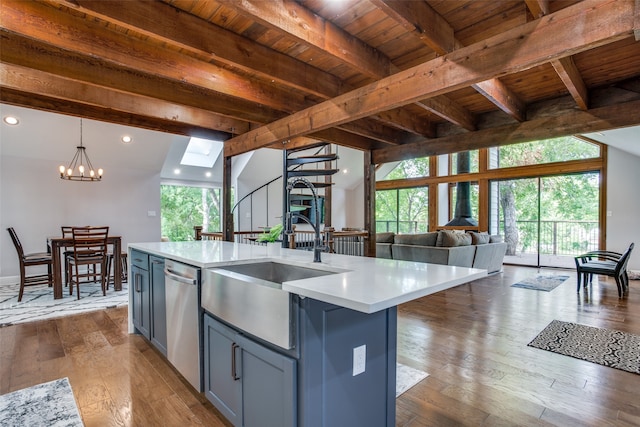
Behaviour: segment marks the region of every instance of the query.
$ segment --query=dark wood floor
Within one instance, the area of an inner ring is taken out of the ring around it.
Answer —
[[[545,425],[568,426],[640,426],[640,375],[630,373],[528,347],[527,343],[551,321],[557,319],[640,334],[640,283],[632,280],[629,298],[619,300],[614,282],[595,284],[592,291],[576,296],[574,272],[551,270],[554,274],[570,274],[570,279],[550,293],[509,287],[519,279],[538,273],[536,269],[507,266],[502,273],[403,305],[399,310],[398,361],[430,373],[427,378],[397,399],[397,426],[530,426]],[[202,396],[192,391],[187,383],[167,364],[159,353],[138,336],[127,334],[127,310],[112,309],[76,316],[0,328],[0,394],[63,377],[69,377],[85,426],[149,426],[228,425]]]

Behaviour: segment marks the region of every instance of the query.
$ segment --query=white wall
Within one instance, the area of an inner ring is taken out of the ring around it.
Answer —
[[[0,246],[0,278],[19,276],[19,265],[16,253],[6,228],[14,227],[26,252],[46,251],[46,236],[59,236],[61,225],[109,225],[111,234],[122,236],[123,249],[131,242],[159,241],[160,237],[160,170],[152,171],[127,167],[122,169],[112,166],[105,170],[105,176],[101,182],[76,182],[64,181],[59,178],[56,161],[3,155],[0,159],[0,225],[1,229]],[[155,211],[156,217],[148,217],[148,211]]]
[[[632,253],[628,268],[632,270],[640,270],[640,190],[637,186],[640,182],[640,157],[611,147],[608,150],[607,211],[611,211],[611,216],[607,218],[607,250],[622,252],[634,241],[635,247]]]

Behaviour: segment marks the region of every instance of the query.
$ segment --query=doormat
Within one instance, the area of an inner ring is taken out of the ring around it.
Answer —
[[[426,372],[421,371],[399,363],[397,363],[396,368],[396,398],[409,389],[428,376]]]
[[[515,287],[527,289],[544,291],[548,292],[554,289],[570,277],[566,275],[539,275],[524,279],[519,282],[512,284],[511,287]]]
[[[68,378],[63,378],[16,391],[0,396],[0,425],[8,427],[38,426],[57,427],[67,426],[72,427],[84,425],[81,419]]]
[[[588,326],[574,323],[553,320],[528,346],[541,349],[610,367],[634,373],[640,374],[640,335],[636,335],[619,331]]]

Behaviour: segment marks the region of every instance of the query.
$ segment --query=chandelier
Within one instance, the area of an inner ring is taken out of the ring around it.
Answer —
[[[104,169],[100,168],[96,172],[92,165],[82,141],[82,119],[80,119],[80,143],[75,154],[75,155],[66,169],[63,165],[59,166],[60,178],[65,180],[78,181],[101,181]]]

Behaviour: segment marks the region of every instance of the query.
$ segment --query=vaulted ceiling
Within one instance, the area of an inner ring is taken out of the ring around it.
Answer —
[[[0,15],[0,102],[184,135],[224,137],[227,157],[265,146],[302,145],[319,139],[372,152],[375,163],[569,134],[592,132],[640,124],[640,0],[509,0],[505,1],[451,0],[286,0],[186,0],[140,1],[47,0],[41,2],[2,0]]]

